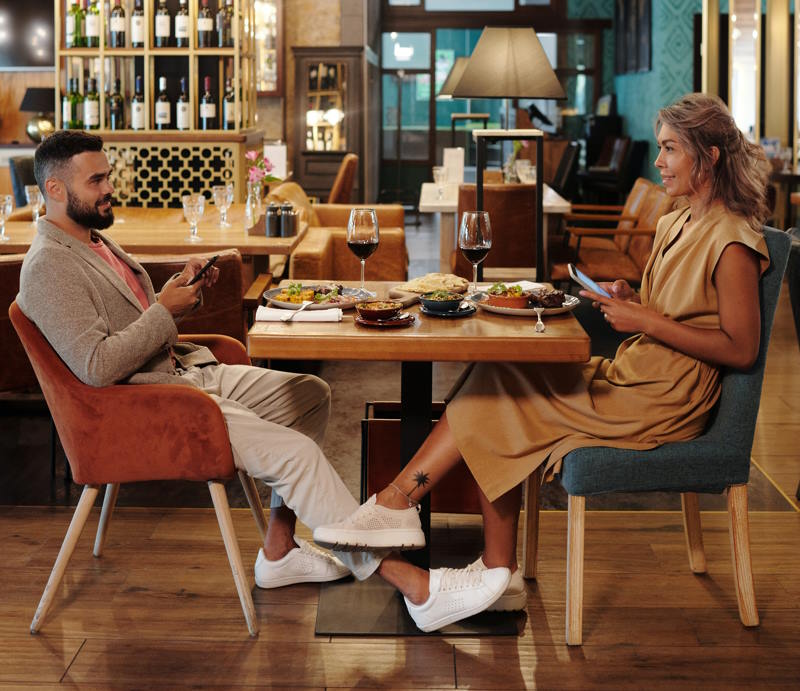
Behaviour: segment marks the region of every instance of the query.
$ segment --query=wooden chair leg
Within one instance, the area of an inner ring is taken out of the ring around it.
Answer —
[[[238,470],[238,475],[258,529],[263,543],[266,537],[267,525],[267,521],[262,502],[254,479],[242,470]]]
[[[539,499],[542,473],[541,465],[529,477],[525,485],[526,497],[526,509],[523,530],[523,578],[535,580],[538,550],[538,535],[540,503]]]
[[[51,605],[64,574],[65,570],[79,539],[99,491],[99,485],[85,485],[83,490],[45,588],[30,626],[31,633],[38,632]]]
[[[119,483],[109,483],[106,487],[104,498],[93,551],[93,555],[97,558],[101,558],[108,532],[108,525],[115,506],[119,490]]]
[[[566,604],[566,644],[571,645],[582,645],[582,609],[583,587],[584,536],[585,516],[585,497],[568,495],[568,526]]]
[[[208,484],[231,568],[241,604],[250,634],[255,637],[258,633],[259,628],[251,593],[247,579],[244,574],[244,566],[233,526],[225,489],[222,483],[209,480]]]
[[[728,488],[727,500],[729,521],[729,530],[735,581],[740,618],[744,626],[752,627],[759,625],[759,617],[756,604],[752,572],[749,538],[748,510],[747,489],[746,485],[735,485]]]
[[[693,572],[699,574],[706,573],[707,567],[704,549],[698,498],[697,493],[681,493],[684,529],[690,567]]]

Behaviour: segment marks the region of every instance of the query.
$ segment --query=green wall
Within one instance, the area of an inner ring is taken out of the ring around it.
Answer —
[[[649,149],[643,173],[653,180],[660,181],[656,168],[652,165],[656,152],[653,127],[658,110],[693,89],[693,16],[702,11],[702,0],[652,0],[651,18],[652,26],[652,69],[643,73],[613,76],[613,91],[617,96],[618,113],[623,116],[625,133],[633,139],[648,141]],[[568,0],[568,13],[571,18],[613,18],[614,0]],[[604,57],[604,89],[606,86],[606,71],[613,73],[613,32],[607,31],[605,36]]]

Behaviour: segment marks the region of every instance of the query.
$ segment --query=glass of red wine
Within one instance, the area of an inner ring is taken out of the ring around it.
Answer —
[[[459,248],[464,256],[473,265],[473,280],[471,298],[476,299],[478,295],[477,286],[477,274],[478,266],[485,258],[492,246],[492,236],[489,215],[487,211],[465,211],[462,216],[459,232],[458,242]]]
[[[350,213],[347,229],[347,247],[360,259],[361,269],[361,286],[357,296],[362,298],[375,297],[375,293],[365,290],[365,261],[377,249],[379,241],[379,228],[375,210],[370,208],[353,208]]]

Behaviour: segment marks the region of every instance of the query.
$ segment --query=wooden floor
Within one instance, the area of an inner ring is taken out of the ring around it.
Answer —
[[[752,551],[761,627],[748,631],[738,621],[725,513],[702,513],[709,574],[695,577],[689,570],[678,512],[587,512],[583,647],[570,649],[564,642],[566,514],[556,511],[543,512],[538,580],[529,583],[527,618],[519,636],[476,639],[431,637],[366,639],[315,637],[314,626],[319,589],[312,585],[253,592],[262,633],[254,640],[248,636],[213,511],[202,509],[117,509],[103,559],[90,556],[97,514],[93,513],[40,635],[31,636],[27,630],[72,512],[65,508],[0,507],[0,686],[16,688],[204,688],[583,689],[667,689],[800,688],[800,515],[797,511],[751,512]],[[753,459],[791,500],[800,478],[800,357],[784,290],[772,339]],[[480,539],[475,517],[435,516],[435,546]],[[248,570],[258,548],[258,534],[247,510],[235,510],[234,523]]]

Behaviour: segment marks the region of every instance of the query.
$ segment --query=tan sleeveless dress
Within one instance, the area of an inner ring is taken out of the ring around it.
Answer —
[[[644,450],[667,442],[689,440],[702,434],[708,414],[719,396],[720,386],[718,369],[641,334],[622,342],[613,361],[595,356],[586,364],[557,364],[479,363],[448,408],[447,417],[458,448],[483,491],[491,501],[513,488],[545,461],[547,478],[559,470],[564,456],[578,447],[603,446]],[[740,242],[760,254],[761,272],[767,269],[769,257],[763,236],[751,229],[743,218],[730,214],[718,203],[686,232],[689,209],[676,210],[659,220],[652,252],[642,276],[641,303],[677,321],[703,328],[719,328],[717,295],[711,278],[722,251],[729,243]]]

